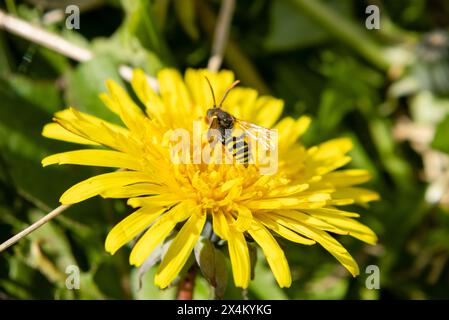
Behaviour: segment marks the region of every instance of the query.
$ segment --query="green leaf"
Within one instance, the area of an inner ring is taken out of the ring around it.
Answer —
[[[283,300],[288,299],[287,295],[285,293],[278,285],[270,269],[267,265],[263,259],[258,259],[255,270],[255,276],[254,280],[250,282],[249,289],[251,293],[255,295],[257,299]]]
[[[118,117],[103,104],[99,97],[100,93],[108,91],[105,84],[106,80],[111,79],[124,86],[123,82],[118,73],[118,62],[109,56],[105,55],[103,56],[97,56],[93,59],[79,65],[74,72],[69,75],[68,87],[66,93],[67,101],[69,105],[87,113],[94,115],[111,122],[118,122]]]
[[[199,241],[195,244],[194,251],[196,261],[201,271],[207,280],[213,285],[215,285],[215,249],[213,243],[209,239],[201,237]]]
[[[41,227],[31,234],[30,233],[29,239],[40,244],[41,249],[48,255],[52,257],[52,261],[62,274],[68,265],[76,265],[76,261],[71,251],[71,247],[67,237],[62,228],[54,223],[50,222]],[[30,215],[30,221],[36,221],[43,217],[43,214],[37,210],[31,210]]]
[[[103,300],[107,298],[99,289],[97,284],[94,279],[93,274],[90,272],[86,273],[81,273],[80,278],[80,290],[77,290],[76,294],[78,295],[79,299],[94,300]]]
[[[136,38],[143,47],[155,53],[167,66],[173,60],[167,46],[165,40],[160,33],[160,30],[158,30],[154,16],[153,7],[149,1],[141,0],[120,0],[126,12],[126,17],[121,29],[126,37]]]
[[[268,51],[283,51],[309,47],[320,44],[326,41],[330,38],[330,34],[308,17],[300,12],[288,1],[273,1],[270,13],[270,30],[264,43],[265,47]],[[350,10],[351,1],[342,1],[328,0],[327,3],[335,10],[343,14],[349,14]]]
[[[61,143],[59,148],[57,142],[42,137],[41,133],[43,126],[51,120],[52,112],[60,103],[57,92],[51,88],[51,84],[39,83],[20,77],[0,78],[0,99],[1,103],[0,112],[0,159],[3,163],[1,168],[7,172],[1,175],[12,188],[17,190],[21,196],[34,203],[34,198],[49,207],[53,207],[63,190],[82,176],[86,170],[53,167],[53,168],[42,168],[41,161],[46,155],[67,150],[68,146]]]
[[[195,279],[195,285],[193,291],[193,300],[205,300],[214,298],[211,294],[211,288],[209,283],[205,278],[198,274],[197,275]]]
[[[101,292],[108,297],[114,299],[119,299],[124,297],[123,287],[121,286],[123,282],[123,276],[120,269],[114,264],[117,260],[117,259],[105,259],[98,267],[93,276],[93,281]],[[122,271],[127,274],[128,274],[130,268],[128,267]],[[112,282],[111,279],[116,279]]]
[[[255,270],[257,262],[257,247],[255,243],[248,243],[248,247],[250,259],[251,273],[251,280],[254,280],[255,276]]]
[[[436,149],[445,153],[449,154],[449,115],[448,115],[438,124],[431,146]]]
[[[164,65],[160,58],[152,51],[143,47],[136,37],[123,31],[122,33],[115,35],[110,38],[103,38],[95,39],[92,44],[93,50],[96,56],[108,56],[112,59],[135,68],[140,68],[150,75],[155,75]]]
[[[28,299],[32,299],[33,297],[31,294],[29,289],[24,287],[19,284],[18,284],[13,281],[6,279],[0,279],[0,286],[4,288],[5,292],[6,292],[12,297],[18,299],[24,299],[24,300]]]
[[[227,273],[225,256],[218,250],[210,240],[206,238],[201,238],[197,243],[194,249],[195,258],[198,265],[203,275],[206,279],[211,285],[214,289],[214,293],[217,298],[222,298],[226,289],[228,280],[228,275]]]
[[[329,133],[340,125],[345,115],[350,111],[355,108],[353,101],[347,100],[342,97],[338,94],[336,90],[326,88],[322,93],[320,103],[318,111],[317,120],[319,124],[319,128],[321,132]]]
[[[151,253],[149,256],[142,265],[138,268],[138,271],[139,291],[142,287],[142,281],[143,275],[147,272],[161,260],[162,250],[162,246],[160,243]]]
[[[195,4],[195,0],[174,0],[174,4],[175,12],[184,31],[189,35],[192,40],[198,40],[199,36],[199,32],[196,23]]]
[[[60,110],[62,103],[60,93],[55,83],[51,81],[39,80],[33,80],[27,77],[20,75],[11,75],[6,78],[12,88],[18,96],[19,98],[23,98],[26,102],[40,108],[50,115]]]
[[[348,289],[349,285],[348,277],[342,276],[333,275],[335,267],[330,265],[322,265],[317,269],[312,278],[308,283],[303,293],[297,298],[312,299],[343,299]]]
[[[9,73],[11,68],[10,66],[11,62],[11,55],[6,45],[3,33],[0,33],[0,75],[3,75]]]
[[[156,23],[159,29],[162,30],[164,29],[166,23],[167,15],[169,8],[169,7],[171,0],[157,0],[153,1],[153,8],[155,19],[156,19]]]
[[[143,287],[139,288],[139,275],[137,269],[132,269],[131,274],[130,280],[132,295],[134,299],[143,300],[169,300],[174,299],[176,292],[176,287],[170,287],[166,289],[162,290],[154,284],[154,277],[158,266],[153,266],[150,270],[143,275],[142,280],[142,286]]]

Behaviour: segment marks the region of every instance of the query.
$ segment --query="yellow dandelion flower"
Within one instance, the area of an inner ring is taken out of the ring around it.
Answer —
[[[369,181],[371,175],[365,170],[336,170],[351,161],[347,153],[352,147],[351,140],[344,138],[332,140],[308,149],[298,141],[311,122],[308,117],[279,119],[283,109],[283,101],[269,96],[261,96],[253,89],[238,87],[231,91],[222,108],[236,117],[265,127],[278,129],[278,171],[271,175],[262,175],[255,164],[244,166],[236,164],[173,163],[170,153],[170,133],[177,128],[183,128],[192,134],[192,121],[204,119],[207,109],[213,105],[212,96],[204,75],[210,80],[217,96],[222,96],[227,87],[234,81],[234,74],[228,70],[214,73],[203,70],[187,70],[184,77],[175,70],[165,69],[158,73],[159,92],[155,92],[149,85],[143,72],[135,71],[131,82],[134,92],[145,107],[143,112],[124,89],[111,80],[107,82],[108,93],[100,96],[107,107],[119,116],[125,126],[119,126],[71,108],[55,113],[54,122],[44,126],[43,133],[46,137],[84,145],[84,149],[52,155],[42,161],[44,166],[55,164],[72,164],[126,169],[92,177],[71,187],[60,198],[61,204],[74,204],[98,195],[104,198],[125,198],[136,211],[117,224],[108,234],[105,244],[105,250],[112,254],[147,229],[133,247],[129,260],[132,265],[140,266],[150,254],[177,226],[181,227],[157,269],[155,283],[162,288],[167,287],[175,278],[185,264],[200,236],[206,221],[210,221],[217,236],[226,241],[236,287],[246,288],[250,280],[250,257],[245,237],[249,236],[260,246],[280,287],[290,287],[291,276],[287,260],[275,237],[282,237],[296,243],[307,245],[318,243],[329,252],[355,277],[359,272],[358,265],[344,247],[330,234],[349,235],[370,244],[377,242],[376,236],[368,227],[355,220],[358,214],[341,210],[336,207],[355,203],[362,204],[378,199],[377,193],[353,186]],[[205,123],[200,131],[208,130]]]

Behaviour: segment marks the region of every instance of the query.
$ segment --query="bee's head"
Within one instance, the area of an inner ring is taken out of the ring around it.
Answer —
[[[219,116],[220,108],[214,107],[209,109],[208,108],[206,115],[206,121],[210,124],[214,118],[217,118]]]
[[[206,116],[206,121],[210,124],[214,118],[218,118],[221,122],[232,124],[233,120],[233,117],[231,116],[226,112],[221,110],[221,109],[223,102],[226,98],[230,90],[236,86],[240,81],[238,80],[234,81],[226,90],[219,104],[217,106],[216,102],[213,88],[208,78],[205,75],[205,78],[210,88],[214,104],[212,108],[208,109]]]

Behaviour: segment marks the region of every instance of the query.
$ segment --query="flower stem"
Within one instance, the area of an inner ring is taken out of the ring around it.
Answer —
[[[319,1],[313,0],[286,0],[291,2],[297,9],[311,18],[333,35],[355,50],[367,60],[382,70],[386,71],[390,68],[390,63],[385,56],[381,47],[371,39],[369,35],[360,28],[360,26],[351,21],[342,17],[328,7]]]
[[[194,264],[188,271],[185,277],[179,282],[176,298],[176,300],[192,300],[193,298],[193,294],[195,283],[196,271],[196,267]]]

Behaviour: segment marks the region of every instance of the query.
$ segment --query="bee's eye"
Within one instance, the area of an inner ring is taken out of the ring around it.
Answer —
[[[216,115],[214,111],[215,110],[209,109],[206,114],[206,120],[209,124],[211,122]]]
[[[207,112],[206,117],[209,118],[209,119],[214,117],[217,116],[217,112],[213,109],[209,109]]]

